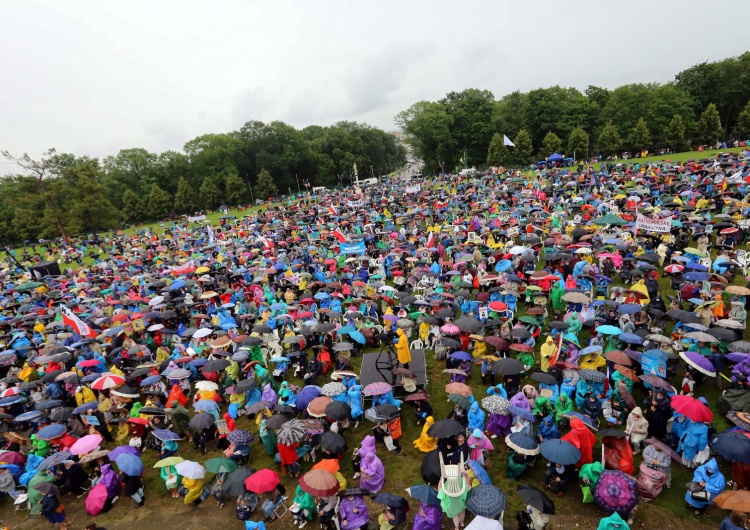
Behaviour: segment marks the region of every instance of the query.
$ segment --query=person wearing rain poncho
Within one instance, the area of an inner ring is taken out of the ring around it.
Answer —
[[[541,347],[540,351],[541,359],[541,371],[546,373],[549,369],[551,361],[555,356],[557,352],[558,346],[552,336],[547,336],[545,343]]]
[[[292,513],[294,524],[301,528],[305,526],[307,522],[312,520],[315,513],[315,500],[313,496],[303,490],[301,486],[297,485],[295,492],[295,496],[290,511]]]
[[[355,429],[359,424],[359,422],[363,413],[362,404],[362,394],[361,396],[362,385],[354,384],[347,390],[348,403],[351,410],[351,417],[355,424]]]
[[[593,448],[596,442],[596,438],[581,420],[577,418],[573,418],[570,422],[571,431],[560,438],[571,443],[577,447],[581,453],[581,457],[576,467],[580,468],[585,464],[593,462]]]
[[[50,449],[50,443],[46,440],[39,440],[36,434],[30,435],[31,447],[29,454],[38,455],[36,456],[45,457],[49,453]]]
[[[440,505],[428,504],[420,501],[420,507],[415,515],[412,530],[441,530],[442,526],[442,516],[443,514]]]
[[[537,428],[536,435],[536,439],[539,444],[546,440],[559,439],[561,435],[560,431],[555,421],[554,417],[551,414],[544,417]]]
[[[616,511],[613,514],[607,517],[602,518],[599,523],[596,530],[631,530],[629,525]]]
[[[271,416],[271,412],[267,409],[266,409],[260,413],[256,419],[256,422],[259,426],[259,434],[261,442],[267,455],[274,457],[277,451],[277,439],[275,431],[266,427],[266,419]]]
[[[703,423],[690,421],[690,422],[680,440],[677,451],[682,451],[683,463],[691,467],[702,462],[698,461],[704,456],[698,454],[705,451],[708,446],[708,426]]]
[[[438,498],[440,501],[440,506],[444,514],[449,518],[453,520],[455,530],[460,530],[464,522],[466,506],[466,500],[470,489],[467,484],[465,488],[463,483],[467,480],[464,474],[458,478],[458,488],[463,489],[463,493],[458,496],[453,496],[448,494],[443,486],[443,481],[442,477],[439,485]]]
[[[606,359],[597,350],[587,354],[581,356],[578,363],[580,369],[586,369],[593,370],[597,371],[605,367],[607,363]]]
[[[470,451],[470,459],[475,461],[484,467],[485,463],[484,453],[486,452],[494,450],[494,447],[488,438],[484,436],[481,429],[474,429],[467,441]]]
[[[203,501],[204,485],[204,479],[200,478],[194,479],[183,477],[181,483],[182,487],[185,491],[184,504],[188,504],[192,503],[197,506]]]
[[[164,481],[166,489],[171,493],[172,498],[179,498],[178,488],[181,484],[182,478],[178,473],[175,466],[164,466],[160,468],[160,476]]]
[[[360,487],[367,490],[371,493],[375,494],[381,490],[385,481],[385,470],[381,460],[376,456],[374,452],[368,452],[362,459],[360,466]]]
[[[645,279],[640,278],[636,284],[631,285],[630,290],[636,291],[642,295],[642,296],[639,302],[642,306],[648,305],[650,301],[648,290],[645,283]]]
[[[403,329],[399,328],[398,327],[397,332],[398,340],[396,346],[396,350],[398,358],[399,363],[408,369],[411,359],[411,355],[408,342],[408,338],[405,333]]]
[[[437,438],[433,438],[428,435],[429,428],[434,424],[434,420],[432,416],[428,416],[425,420],[419,439],[413,441],[413,446],[423,452],[429,452],[437,448]]]
[[[477,401],[474,401],[471,405],[467,414],[468,418],[468,428],[472,431],[476,429],[483,431],[484,429],[485,413],[481,410]]]
[[[714,498],[723,491],[726,486],[725,476],[720,472],[717,461],[713,458],[705,464],[700,466],[695,470],[692,482],[687,483],[687,490],[685,496],[685,500],[691,507],[695,508],[694,515],[698,515],[702,514],[706,507],[712,503]]]
[[[342,530],[357,530],[360,528],[367,528],[369,521],[369,511],[368,506],[361,495],[350,495],[342,498],[340,502],[339,510],[340,518],[340,525]]]

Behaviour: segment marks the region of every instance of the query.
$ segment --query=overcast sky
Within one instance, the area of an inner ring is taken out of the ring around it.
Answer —
[[[724,1],[717,5],[695,0],[664,0],[604,2],[600,0],[469,1],[419,0],[336,0],[300,1],[272,0],[202,1],[132,0],[125,2],[71,0],[44,2],[24,0],[0,2],[0,148],[37,157],[48,148],[102,157],[124,148],[143,147],[153,151],[180,149],[185,142],[201,134],[235,130],[248,120],[283,120],[298,127],[347,120],[365,121],[388,130],[395,130],[394,115],[419,100],[439,98],[450,91],[474,87],[492,90],[497,98],[516,89],[526,90],[558,84],[583,89],[590,83],[611,88],[629,82],[668,82],[680,70],[705,60],[717,60],[750,50],[750,40],[726,26],[749,18],[749,0]]]

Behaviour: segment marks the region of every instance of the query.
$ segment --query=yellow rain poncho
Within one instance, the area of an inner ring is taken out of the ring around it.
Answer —
[[[432,416],[426,417],[426,419],[419,439],[413,441],[413,446],[423,452],[429,452],[437,448],[437,438],[431,438],[427,432],[432,425],[434,424],[434,420]]]
[[[408,339],[403,329],[398,328],[397,332],[397,336],[399,337],[396,347],[398,358],[400,364],[404,365],[408,364],[411,360],[411,356],[408,341]]]
[[[551,361],[557,351],[557,344],[551,336],[548,336],[545,342],[541,347],[540,351],[541,359],[541,369],[543,372],[547,372],[550,366]]]

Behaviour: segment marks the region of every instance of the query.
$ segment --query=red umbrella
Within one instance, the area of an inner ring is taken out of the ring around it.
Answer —
[[[105,375],[97,379],[91,384],[91,388],[95,390],[104,390],[114,388],[122,385],[125,383],[125,379],[118,375]]]
[[[702,423],[711,422],[713,418],[713,414],[709,408],[703,403],[694,397],[683,395],[674,395],[671,400],[671,406],[677,413],[683,415],[696,422]]]
[[[632,381],[639,382],[640,380],[633,370],[624,366],[615,363],[614,367],[618,372]]]
[[[91,488],[86,499],[85,506],[87,514],[92,515],[98,515],[103,509],[106,503],[108,496],[108,491],[105,485],[100,483]]]
[[[492,301],[494,302],[490,302],[489,306],[491,310],[496,311],[504,311],[508,309],[508,305],[504,303],[499,301]]]
[[[26,459],[24,455],[20,453],[16,452],[8,452],[0,454],[0,462],[5,463],[21,466],[25,463]]]
[[[271,491],[280,483],[280,479],[278,473],[267,468],[259,471],[250,476],[245,479],[245,486],[247,490],[257,494],[262,494]]]
[[[95,359],[91,359],[80,362],[76,365],[79,367],[90,367],[97,366],[100,364],[99,360]]]
[[[533,348],[529,345],[522,343],[515,343],[510,345],[510,349],[515,351],[524,352],[529,352],[533,351]]]
[[[634,363],[628,356],[621,351],[617,350],[611,350],[605,354],[605,358],[610,361],[624,366],[630,366]]]

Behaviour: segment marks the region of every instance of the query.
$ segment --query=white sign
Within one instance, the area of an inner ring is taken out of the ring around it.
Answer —
[[[507,233],[508,237],[514,237],[519,235],[519,227],[517,226],[513,226],[508,228]]]
[[[364,203],[362,199],[360,199],[356,201],[347,201],[348,206],[354,208],[363,206]]]
[[[477,236],[476,232],[467,232],[467,242],[479,242],[482,240]]]
[[[669,233],[671,229],[671,225],[672,217],[662,218],[657,219],[651,218],[638,214],[634,228],[650,232],[665,233]]]
[[[421,191],[421,184],[415,184],[417,185],[406,186],[405,189],[405,193],[417,193]]]
[[[188,221],[191,222],[195,222],[199,221],[206,220],[206,215],[200,215],[196,216],[188,216]]]
[[[480,320],[484,320],[488,318],[488,308],[485,306],[480,306],[478,310],[479,318]]]

